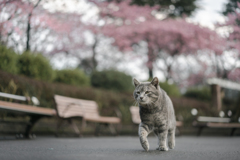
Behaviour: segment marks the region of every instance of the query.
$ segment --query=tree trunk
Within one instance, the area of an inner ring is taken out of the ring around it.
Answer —
[[[30,49],[30,44],[31,34],[30,36],[31,28],[31,19],[33,12],[34,9],[38,6],[41,1],[42,0],[38,0],[38,2],[34,5],[32,9],[28,15],[27,28],[26,32],[27,38],[26,43],[26,47],[25,51],[29,51]]]
[[[31,20],[32,12],[30,12],[28,16],[27,28],[26,32],[27,36],[26,43],[26,50],[24,51],[29,51],[30,49],[30,38],[31,24]]]
[[[148,47],[148,60],[147,65],[149,72],[149,79],[152,79],[153,77],[153,63],[155,59],[154,60],[154,56],[153,49],[150,47]]]
[[[97,56],[96,48],[98,43],[98,39],[99,38],[95,37],[95,41],[92,48],[93,55],[92,58],[92,63],[93,67],[92,65],[92,70],[96,70],[97,65],[96,54]]]
[[[171,77],[171,72],[170,74],[172,65],[168,65],[167,68],[167,72],[166,79],[167,83],[168,81]]]
[[[153,69],[150,69],[149,67],[149,79],[153,79]]]
[[[212,98],[212,104],[215,109],[217,109],[217,111],[221,111],[222,107],[222,102],[221,91],[221,87],[219,85],[215,85],[215,84],[211,86]]]

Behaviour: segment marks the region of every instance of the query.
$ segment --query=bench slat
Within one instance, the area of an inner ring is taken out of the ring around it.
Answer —
[[[200,122],[217,122],[226,123],[230,122],[231,119],[229,118],[213,117],[200,116],[196,119]]]
[[[94,122],[107,123],[113,123],[111,124],[116,123],[120,123],[120,119],[116,117],[101,117],[103,116],[99,117],[85,116],[87,117],[84,117],[85,120]]]
[[[34,106],[27,105],[14,103],[10,102],[0,101],[0,109],[9,110],[14,111],[27,113],[32,114],[38,114],[42,115],[51,116],[56,115],[56,111],[54,109],[38,107]]]
[[[24,96],[15,95],[7,93],[0,92],[0,96],[3,97],[17,100],[26,101],[27,101],[27,98]]]
[[[68,117],[72,115],[71,114],[74,116],[78,115],[79,116],[83,116],[87,114],[91,114],[97,116],[99,116],[98,113],[97,109],[94,105],[94,109],[93,107],[91,108],[87,107],[87,106],[71,105],[69,106],[67,105],[65,106],[63,105],[58,105],[58,112],[61,117],[66,117],[67,114]],[[67,106],[68,106],[68,107],[65,107]]]
[[[240,128],[240,123],[213,123],[209,122],[211,123],[207,123],[207,127],[218,128]]]
[[[97,106],[97,103],[95,101],[85,100],[73,98],[67,97],[56,95],[54,97],[56,101],[56,103],[63,104],[67,104],[74,103],[78,104],[78,103],[85,106]]]

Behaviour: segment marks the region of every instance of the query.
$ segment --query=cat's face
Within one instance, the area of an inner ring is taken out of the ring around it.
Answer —
[[[135,79],[133,80],[135,87],[135,89],[133,93],[134,98],[137,102],[138,103],[143,106],[148,106],[155,103],[158,99],[159,95],[159,90],[158,79],[156,77],[151,81],[153,82],[143,82],[141,83]]]

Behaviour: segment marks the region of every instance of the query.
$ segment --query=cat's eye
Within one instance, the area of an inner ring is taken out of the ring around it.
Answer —
[[[147,91],[144,93],[147,94],[151,92]]]
[[[138,94],[140,94],[140,92],[135,92]]]

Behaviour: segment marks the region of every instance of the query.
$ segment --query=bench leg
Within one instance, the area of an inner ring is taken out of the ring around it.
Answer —
[[[82,121],[82,125],[81,128],[82,132],[83,132],[87,125],[86,121],[83,117]]]
[[[65,121],[61,118],[58,118],[57,122],[57,126],[55,136],[58,137],[59,135],[59,131],[64,122]]]
[[[81,137],[81,134],[77,126],[72,120],[73,119],[68,119],[68,122],[72,127],[76,134],[80,137]]]
[[[115,129],[112,124],[108,124],[108,127],[110,131],[113,135],[116,135],[117,133]]]
[[[24,135],[26,138],[32,138],[30,134],[31,131],[35,124],[41,117],[42,116],[31,116],[30,121],[30,122],[26,127]]]
[[[230,135],[231,136],[233,136],[235,131],[236,131],[237,128],[232,128]]]
[[[200,136],[204,127],[199,127],[199,129],[197,135],[198,136]]]
[[[95,126],[95,136],[99,136],[100,131],[101,133],[101,128],[102,126],[106,127],[110,130],[111,134],[116,135],[117,135],[117,133],[113,125],[112,124],[104,123],[96,123]]]
[[[116,135],[117,133],[115,129],[112,124],[103,123],[105,124],[101,123],[97,123],[99,124],[96,124],[95,133],[96,136],[98,136],[100,132],[101,128],[101,126],[102,126],[106,127],[110,130],[111,134]]]
[[[103,124],[99,123],[95,123],[95,134],[94,132],[95,136],[99,136],[100,131],[101,129],[101,125]]]
[[[73,121],[72,119],[67,119],[67,121],[71,126],[76,134],[80,137],[82,136],[80,131],[77,126]],[[59,131],[60,129],[63,125],[66,119],[59,118],[57,123],[57,127],[55,135],[57,138],[59,135]]]

